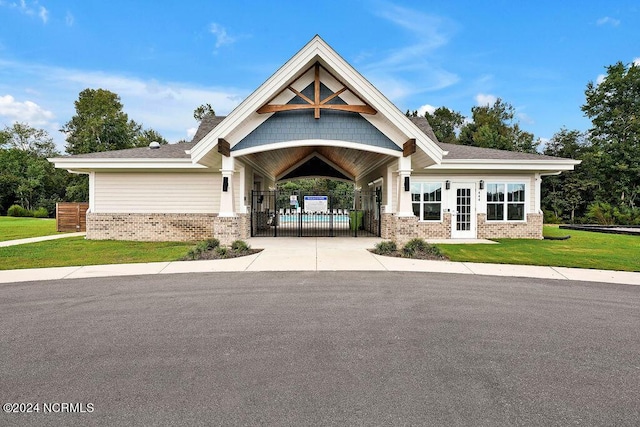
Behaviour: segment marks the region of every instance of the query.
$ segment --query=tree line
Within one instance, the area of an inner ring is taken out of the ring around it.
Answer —
[[[607,74],[601,82],[587,84],[582,112],[592,121],[592,128],[585,132],[562,128],[545,144],[520,128],[513,106],[499,98],[493,104],[472,107],[469,119],[459,112],[443,106],[424,114],[440,142],[533,153],[541,150],[543,154],[582,160],[573,171],[543,178],[542,203],[546,222],[593,222],[615,224],[640,224],[640,209],[638,205],[640,194],[640,65],[619,62],[606,68]],[[0,214],[6,214],[8,208],[15,204],[29,210],[44,208],[53,216],[56,201],[88,201],[88,180],[86,175],[77,175],[56,169],[45,159],[60,155],[50,135],[44,130],[35,128],[26,123],[17,122],[0,130]],[[153,129],[147,128],[128,117],[117,94],[103,89],[84,89],[75,102],[75,115],[60,129],[66,136],[65,153],[70,155],[147,146],[153,140],[165,145],[168,141]],[[215,113],[210,104],[203,104],[194,110],[194,118],[200,122],[205,116]],[[418,116],[417,111],[407,111],[408,116]]]
[[[606,68],[607,73],[600,83],[588,82],[585,92],[585,102],[580,108],[592,122],[592,128],[585,132],[562,128],[547,142],[543,144],[530,133],[523,131],[515,118],[515,109],[508,103],[498,98],[492,105],[472,107],[470,120],[466,120],[464,115],[445,106],[424,114],[440,142],[533,153],[537,152],[540,145],[542,154],[580,160],[574,171],[564,172],[557,176],[546,176],[542,182],[542,206],[547,223],[567,222],[572,223],[627,224],[640,225],[640,105],[640,66],[634,63],[628,64],[619,62]],[[408,116],[418,116],[417,112],[406,111]]]
[[[54,216],[56,203],[63,201],[88,201],[88,179],[86,175],[70,174],[65,170],[55,169],[47,158],[62,155],[57,149],[51,136],[45,130],[32,127],[27,123],[16,122],[0,131],[0,214],[5,215],[12,205],[17,205],[29,213],[44,208],[50,216]],[[152,128],[147,128],[128,117],[117,94],[103,89],[85,89],[80,93],[75,105],[75,115],[59,130],[66,135],[65,154],[81,154],[147,146],[153,140],[165,145],[169,142]]]

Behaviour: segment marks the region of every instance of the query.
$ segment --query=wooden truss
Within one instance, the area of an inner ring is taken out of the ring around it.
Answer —
[[[374,115],[378,112],[359,96],[351,91],[337,78],[317,62],[313,66],[315,75],[314,80],[314,98],[313,100],[303,94],[290,85],[281,91],[267,102],[268,103],[258,109],[257,113],[261,114],[285,111],[302,110],[313,109],[315,119],[320,119],[320,110],[334,110],[351,112]],[[320,69],[321,67],[330,75],[344,87],[324,99],[320,100]],[[307,103],[305,104],[270,104],[275,98],[281,94],[285,90],[289,90]],[[363,102],[363,105],[328,104],[328,102],[337,97],[345,91],[350,92]]]

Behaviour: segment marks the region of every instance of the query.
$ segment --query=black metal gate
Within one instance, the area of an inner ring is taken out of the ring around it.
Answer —
[[[381,201],[381,191],[373,192],[354,191],[342,193],[313,193],[298,191],[252,191],[251,216],[251,237],[303,237],[374,236],[379,237],[381,233],[380,209]]]

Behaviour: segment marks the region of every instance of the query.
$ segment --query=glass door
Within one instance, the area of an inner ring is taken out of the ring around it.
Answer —
[[[452,216],[452,238],[476,238],[476,221],[475,200],[474,196],[475,190],[475,184],[454,184],[452,187],[452,196],[454,199],[451,205],[455,207]]]

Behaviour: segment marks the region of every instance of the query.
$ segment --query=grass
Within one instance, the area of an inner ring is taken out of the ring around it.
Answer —
[[[18,239],[51,235],[57,234],[56,227],[56,219],[50,219],[15,217],[0,217],[0,241],[4,241]]]
[[[181,260],[194,243],[172,242],[146,242],[86,240],[82,237],[71,237],[62,239],[0,248],[0,270],[31,268],[108,264],[172,261]]]
[[[626,271],[640,271],[640,236],[620,235],[560,229],[556,226],[544,226],[544,232],[545,236],[572,236],[566,240],[495,239],[501,244],[495,245],[478,244],[438,245],[443,253],[453,261],[469,262],[535,265],[585,268]]]

